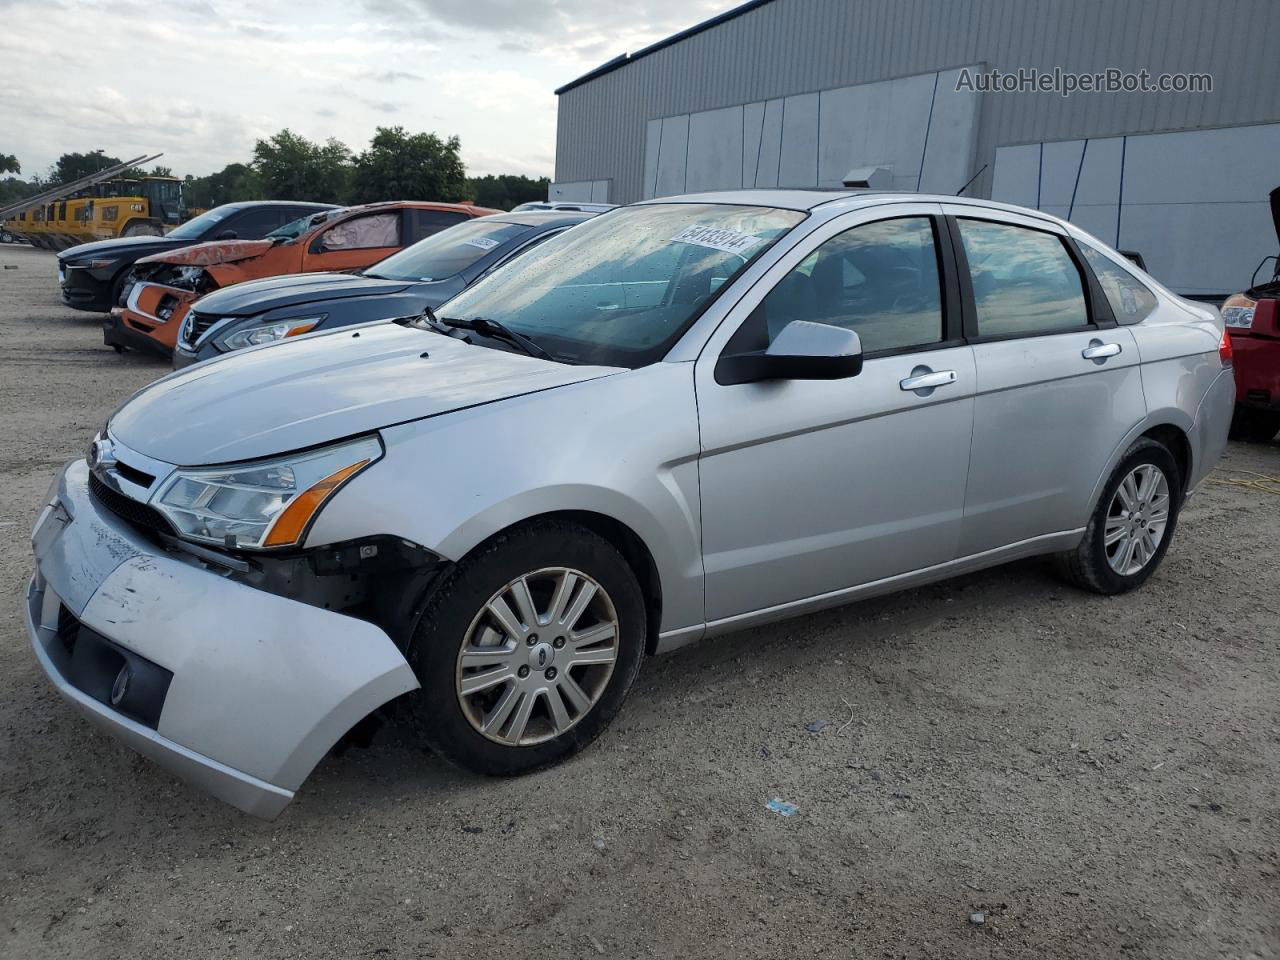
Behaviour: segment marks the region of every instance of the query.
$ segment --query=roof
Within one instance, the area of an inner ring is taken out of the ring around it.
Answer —
[[[478,219],[533,226],[555,226],[576,224],[592,218],[597,213],[589,212],[546,210],[537,211],[517,211],[489,215]]]
[[[1045,212],[981,198],[962,196],[924,194],[906,191],[877,191],[853,189],[756,189],[719,191],[658,198],[639,202],[633,206],[672,203],[712,203],[757,206],[804,211],[811,211],[819,207],[839,203],[845,209],[890,203],[956,204],[1020,214],[1066,226],[1066,221]]]
[[[555,95],[560,95],[599,77],[623,67],[637,60],[731,20],[773,1],[774,0],[749,0],[729,10],[645,47],[634,53],[624,53],[555,90]]]
[[[238,210],[253,207],[287,206],[305,208],[313,208],[317,211],[325,209],[336,209],[339,205],[326,203],[307,201],[268,200],[249,200],[247,201],[235,201],[217,205],[217,208],[233,208]]]

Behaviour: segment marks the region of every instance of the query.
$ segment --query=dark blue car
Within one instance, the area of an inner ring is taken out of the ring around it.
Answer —
[[[358,273],[299,274],[246,282],[213,292],[196,302],[183,322],[174,353],[175,369],[248,347],[313,331],[421,313],[426,307],[438,307],[489,272],[554,235],[596,215],[588,212],[542,211],[492,215],[458,224],[423,240]]]

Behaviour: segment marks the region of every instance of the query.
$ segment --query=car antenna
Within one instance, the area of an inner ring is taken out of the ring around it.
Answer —
[[[987,168],[990,164],[984,164],[960,189],[955,195],[958,196],[962,195],[968,188]]]

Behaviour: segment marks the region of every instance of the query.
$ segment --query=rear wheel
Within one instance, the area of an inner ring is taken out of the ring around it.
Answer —
[[[530,524],[498,536],[459,563],[430,603],[414,636],[410,658],[423,688],[414,706],[418,729],[428,745],[453,763],[491,776],[523,773],[563,759],[595,740],[617,713],[638,672],[643,653],[646,624],[644,603],[636,578],[623,556],[603,538],[576,524],[552,521]]]
[[[1237,406],[1231,423],[1230,438],[1255,443],[1269,443],[1280,430],[1280,411],[1273,411]]]
[[[1149,578],[1163,558],[1173,537],[1180,507],[1181,478],[1175,459],[1165,446],[1143,437],[1130,447],[1108,480],[1079,546],[1074,550],[1059,555],[1059,564],[1065,576],[1079,587],[1103,594],[1118,594],[1138,587]]]

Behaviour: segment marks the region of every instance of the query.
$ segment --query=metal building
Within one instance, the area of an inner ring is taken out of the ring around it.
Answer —
[[[898,189],[992,197],[1062,215],[1119,248],[1141,252],[1153,274],[1180,293],[1216,296],[1243,288],[1261,259],[1278,248],[1266,198],[1280,183],[1280,4],[1273,0],[754,0],[635,53],[623,55],[560,88],[554,198],[624,202],[699,190],[763,186],[837,186],[869,175]],[[982,74],[1056,70],[1082,74],[1147,71],[1154,82],[1163,74],[1208,74],[1213,88],[1207,92],[983,92]]]

